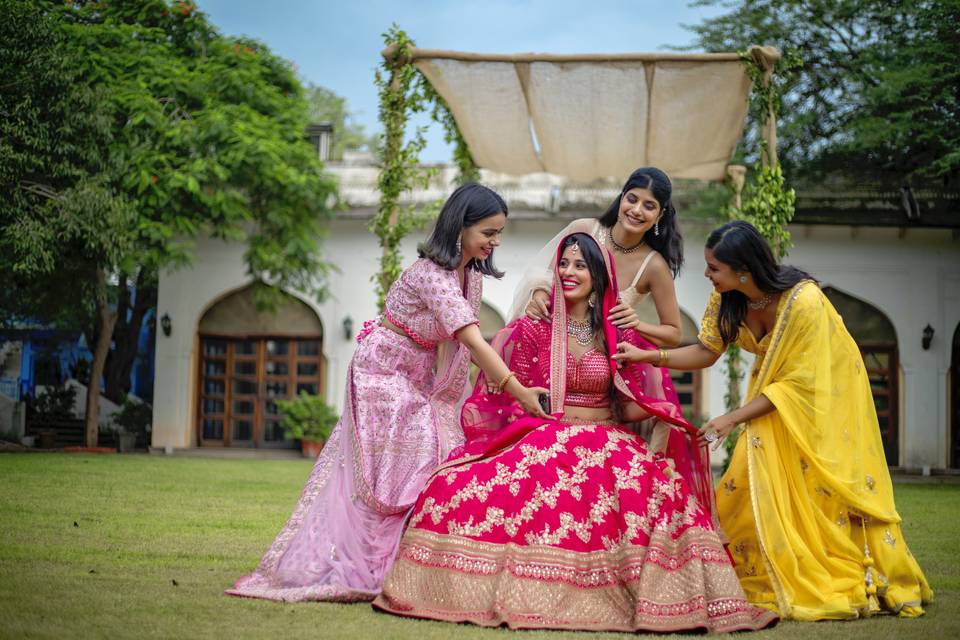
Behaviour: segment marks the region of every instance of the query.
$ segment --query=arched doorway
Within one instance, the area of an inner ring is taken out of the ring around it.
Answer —
[[[897,337],[892,323],[881,310],[866,302],[827,285],[822,290],[841,316],[846,327],[858,345],[868,374],[888,466],[899,466],[899,366]]]
[[[702,418],[703,412],[701,400],[702,379],[703,371],[683,371],[670,369],[670,373],[681,407],[686,418],[696,423]],[[681,309],[681,321],[682,337],[681,346],[686,346],[697,342],[698,331],[698,325],[691,316]],[[641,321],[656,324],[660,322],[652,296],[648,296],[635,307],[638,316]]]
[[[950,467],[955,468],[960,468],[960,324],[958,324],[953,335],[951,355],[950,384],[951,411],[950,415],[951,427],[951,438]]]
[[[323,327],[315,312],[297,298],[287,295],[274,313],[259,311],[253,302],[253,284],[223,297],[202,315],[198,326],[199,352],[197,433],[200,446],[272,448],[293,448],[295,442],[284,439],[280,425],[282,418],[275,400],[293,397],[302,392],[317,394],[323,391],[326,365],[322,347]]]

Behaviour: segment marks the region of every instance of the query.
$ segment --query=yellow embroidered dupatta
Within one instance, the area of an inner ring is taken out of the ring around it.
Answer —
[[[785,293],[766,350],[760,346],[751,376],[747,402],[763,393],[776,407],[776,411],[745,424],[727,472],[721,480],[717,498],[718,514],[749,601],[778,611],[782,617],[805,620],[851,618],[883,608],[904,616],[922,615],[921,604],[934,596],[901,533],[867,374],[858,348],[841,319],[815,282],[804,281]],[[715,331],[716,322],[704,322],[705,331]],[[706,335],[707,347],[715,336]]]

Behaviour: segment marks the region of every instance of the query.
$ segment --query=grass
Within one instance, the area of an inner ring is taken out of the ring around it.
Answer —
[[[139,638],[364,638],[429,640],[443,638],[623,638],[623,634],[521,632],[403,619],[375,612],[369,606],[316,603],[293,605],[226,597],[221,593],[240,575],[252,569],[289,514],[310,469],[310,462],[195,459],[136,455],[0,454],[0,638],[132,637]],[[960,539],[957,535],[957,515],[960,511],[960,485],[898,485],[895,489],[907,539],[937,594],[925,617],[914,621],[885,617],[849,622],[785,623],[750,638],[799,638],[817,634],[820,640],[835,638],[960,637]]]

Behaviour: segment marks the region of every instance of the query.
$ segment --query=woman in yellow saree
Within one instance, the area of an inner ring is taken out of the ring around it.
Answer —
[[[857,346],[832,305],[809,274],[777,263],[765,241],[751,224],[735,220],[710,234],[705,251],[708,277],[714,285],[697,344],[675,350],[642,351],[624,343],[617,359],[654,363],[684,371],[713,365],[730,343],[756,354],[745,405],[705,424],[700,438],[718,447],[737,424],[744,424],[729,466],[717,491],[717,512],[748,601],[796,620],[847,619],[884,611],[907,617],[919,616],[934,595],[902,535],[867,375]]]

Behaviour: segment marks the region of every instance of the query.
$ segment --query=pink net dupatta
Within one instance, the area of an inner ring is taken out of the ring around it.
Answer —
[[[627,341],[643,349],[657,349],[654,345],[635,330],[619,331],[612,323],[605,321],[603,329],[614,384],[620,402],[633,402],[653,418],[671,426],[663,455],[673,462],[674,469],[683,477],[703,508],[715,517],[714,490],[707,448],[699,446],[696,439],[698,429],[684,418],[668,370],[648,364],[628,363],[619,368],[612,358],[618,342]],[[549,331],[531,332],[531,323],[523,318],[513,321],[497,334],[492,345],[525,386],[542,386],[550,389],[550,405],[561,422],[565,395],[567,352],[567,313],[558,271],[554,269],[552,320]],[[488,394],[486,377],[481,373],[471,395],[464,404],[461,417],[466,444],[451,455],[451,464],[461,463],[466,459],[489,455],[512,444],[543,423],[542,419],[530,417],[508,393]],[[618,286],[612,257],[607,250],[597,245],[604,258],[609,283],[602,304],[602,317],[606,318],[617,303]],[[530,361],[540,357],[550,357],[549,379],[543,379],[540,367],[532,366]],[[563,244],[561,240],[554,264],[559,264]],[[581,234],[580,242],[597,242],[592,238]],[[542,344],[530,344],[539,340]]]

